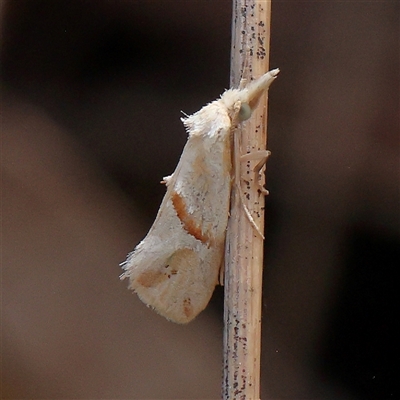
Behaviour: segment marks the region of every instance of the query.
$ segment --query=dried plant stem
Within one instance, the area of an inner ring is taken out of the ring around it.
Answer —
[[[225,283],[224,374],[222,394],[224,399],[260,399],[261,313],[263,254],[263,239],[246,214],[246,208],[262,233],[264,229],[264,195],[260,192],[253,169],[260,160],[237,162],[240,155],[266,149],[267,92],[250,119],[241,125],[235,133],[235,158],[234,165],[236,180],[232,190],[231,205],[231,215],[228,226],[225,262]],[[237,87],[242,77],[248,81],[265,73],[269,66],[269,46],[271,2],[263,0],[233,0],[231,82],[231,86]]]

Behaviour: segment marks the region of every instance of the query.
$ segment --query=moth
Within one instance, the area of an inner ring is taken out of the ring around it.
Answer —
[[[191,321],[206,307],[219,280],[220,270],[223,264],[226,231],[228,222],[232,179],[232,134],[237,125],[251,116],[259,101],[279,73],[279,69],[275,69],[252,81],[245,88],[231,89],[224,92],[220,98],[208,104],[192,115],[181,119],[188,133],[188,139],[176,168],[172,175],[162,178],[167,189],[156,218],[147,235],[128,256],[126,261],[120,264],[124,271],[120,278],[129,278],[129,287],[134,290],[143,302],[171,321],[183,324]]]

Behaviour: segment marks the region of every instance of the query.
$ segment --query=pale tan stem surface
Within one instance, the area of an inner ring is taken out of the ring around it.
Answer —
[[[237,161],[241,155],[266,149],[267,91],[250,119],[242,124],[235,133],[235,149],[234,164],[236,181],[233,185],[231,201],[231,215],[228,226],[225,262],[225,283],[224,374],[222,394],[224,399],[260,399],[261,313],[263,254],[263,239],[251,223],[245,209],[247,208],[260,231],[264,232],[264,197],[257,183],[258,175],[252,170],[260,160]],[[258,0],[233,0],[232,34],[231,85],[237,88],[242,77],[248,81],[259,77],[269,69],[269,47],[271,2]],[[243,194],[241,197],[236,185],[240,185]]]

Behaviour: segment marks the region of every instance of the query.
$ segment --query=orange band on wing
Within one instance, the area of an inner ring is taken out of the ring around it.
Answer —
[[[207,233],[203,233],[201,227],[196,222],[189,214],[187,211],[185,203],[182,197],[176,192],[172,192],[171,199],[173,206],[175,209],[178,217],[182,223],[183,227],[186,231],[188,233],[194,237],[198,240],[205,244],[210,244],[211,239]]]

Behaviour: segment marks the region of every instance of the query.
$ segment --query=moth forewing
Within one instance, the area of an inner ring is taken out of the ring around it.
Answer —
[[[138,295],[143,302],[171,321],[179,323],[188,323],[207,306],[218,280],[219,272],[222,265],[227,224],[228,220],[231,185],[231,129],[241,120],[249,118],[261,95],[277,75],[278,69],[264,75],[244,89],[229,89],[217,100],[205,106],[196,113],[182,120],[188,132],[188,139],[174,173],[163,180],[166,184],[167,190],[154,223],[146,236],[121,265],[125,272],[120,277],[130,279],[130,286]]]
[[[169,320],[179,323],[187,323],[206,307],[218,281],[219,272],[223,259],[226,226],[228,218],[231,177],[231,147],[230,143],[231,121],[226,110],[217,107],[212,103],[193,115],[184,120],[189,136],[175,171],[167,180],[167,190],[154,223],[146,237],[128,257],[123,266],[125,271],[121,278],[129,277],[131,287],[143,301]],[[204,125],[204,118],[211,122]]]

